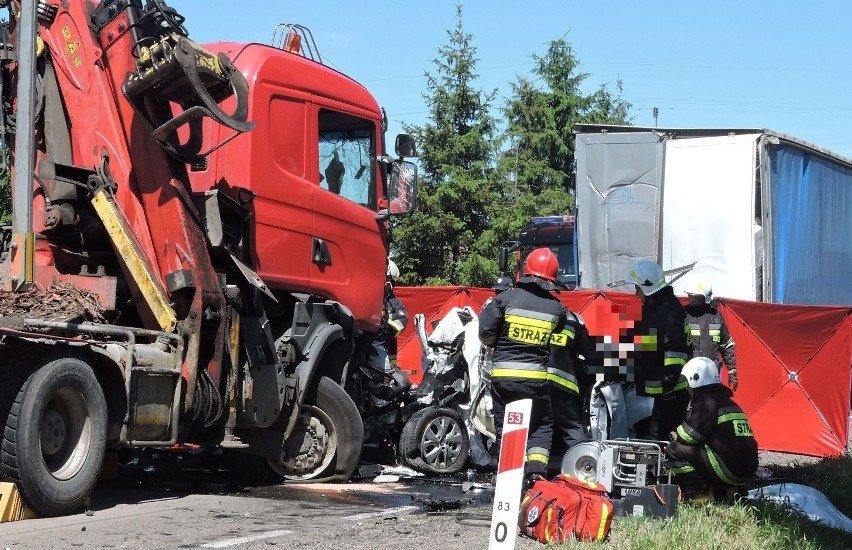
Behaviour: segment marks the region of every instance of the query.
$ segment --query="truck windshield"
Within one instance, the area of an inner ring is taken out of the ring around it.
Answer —
[[[319,112],[319,152],[320,184],[322,188],[368,208],[376,209],[376,191],[375,164],[371,159],[375,158],[374,139],[375,126],[371,121],[342,113],[324,109]]]

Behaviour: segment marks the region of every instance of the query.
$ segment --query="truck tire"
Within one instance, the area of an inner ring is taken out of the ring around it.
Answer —
[[[358,465],[363,444],[364,432],[360,414],[354,402],[344,389],[327,377],[323,377],[320,381],[314,398],[305,401],[291,436],[283,443],[280,458],[267,460],[272,470],[286,481],[300,482],[313,481],[347,481]]]
[[[463,469],[469,457],[470,445],[468,433],[460,414],[451,408],[431,406],[418,411],[405,424],[400,439],[400,452],[403,462],[415,469],[426,473],[442,475],[455,474]]]
[[[107,406],[101,387],[91,366],[79,358],[71,356],[57,358],[54,354],[20,377],[21,382],[1,393],[0,410],[6,411],[4,436],[0,450],[0,469],[4,475],[17,484],[25,502],[33,511],[42,516],[53,516],[71,513],[81,508],[97,482],[105,454],[107,423]]]

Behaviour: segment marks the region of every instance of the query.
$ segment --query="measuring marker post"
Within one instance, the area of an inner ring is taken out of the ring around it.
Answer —
[[[532,399],[524,399],[507,404],[504,417],[498,469],[495,484],[495,490],[490,533],[489,550],[507,550],[514,549],[518,528],[518,518],[524,474],[524,466],[532,403]]]

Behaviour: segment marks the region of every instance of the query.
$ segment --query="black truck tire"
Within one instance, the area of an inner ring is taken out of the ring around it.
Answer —
[[[315,396],[307,398],[291,435],[283,444],[281,454],[278,460],[269,459],[269,465],[275,473],[286,481],[299,482],[318,482],[347,481],[359,463],[364,436],[363,424],[357,406],[344,389],[327,377],[323,377],[319,382]]]
[[[74,512],[81,508],[97,482],[105,454],[107,423],[107,406],[101,387],[91,366],[80,358],[73,356],[58,357],[54,355],[35,365],[27,377],[21,376],[18,383],[0,393],[0,410],[6,411],[4,436],[0,450],[0,472],[17,484],[25,502],[36,513],[43,516],[56,516]]]
[[[430,406],[415,413],[405,424],[400,439],[400,455],[405,464],[421,472],[442,475],[455,474],[463,469],[469,458],[470,445],[468,433],[460,414],[451,408]]]

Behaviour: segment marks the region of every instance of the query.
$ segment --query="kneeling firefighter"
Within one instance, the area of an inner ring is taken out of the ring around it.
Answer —
[[[710,358],[698,357],[690,360],[683,368],[682,375],[686,380],[691,398],[688,417],[671,435],[671,440],[665,451],[671,461],[670,465],[674,483],[680,486],[688,498],[691,492],[701,493],[709,486],[715,499],[721,501],[730,500],[737,489],[743,486],[752,478],[758,467],[758,451],[751,427],[743,411],[733,400],[733,391],[721,383],[718,366]]]

